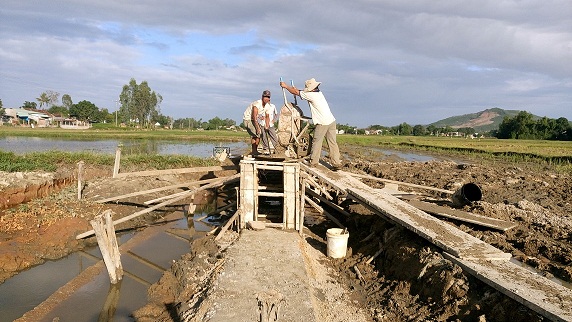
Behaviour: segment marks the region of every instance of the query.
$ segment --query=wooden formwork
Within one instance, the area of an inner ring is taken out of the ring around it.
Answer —
[[[301,210],[300,197],[300,167],[299,163],[252,160],[245,159],[240,162],[240,195],[239,199],[240,203],[239,208],[242,214],[241,225],[243,227],[249,222],[259,220],[259,197],[279,197],[283,198],[283,214],[281,226],[284,229],[299,229],[303,226],[299,223]],[[269,170],[283,172],[283,187],[277,191],[271,191],[265,186],[259,184],[259,170]]]

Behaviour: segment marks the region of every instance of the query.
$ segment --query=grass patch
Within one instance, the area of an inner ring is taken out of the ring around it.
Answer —
[[[68,152],[54,151],[29,153],[24,155],[17,155],[11,152],[4,152],[0,151],[0,171],[9,172],[25,172],[38,171],[55,172],[59,167],[66,166],[75,166],[78,162],[83,161],[87,164],[101,166],[114,166],[115,156],[110,155],[85,152]],[[121,168],[144,170],[161,170],[175,168],[194,167],[213,166],[221,163],[211,158],[199,158],[190,156],[176,155],[157,155],[140,154],[126,156],[121,158]]]
[[[572,142],[566,141],[526,140],[473,139],[446,137],[388,136],[370,136],[338,135],[338,142],[352,145],[365,146],[380,146],[400,150],[409,150],[426,151],[481,158],[496,159],[512,162],[537,162],[560,166],[572,165]]]

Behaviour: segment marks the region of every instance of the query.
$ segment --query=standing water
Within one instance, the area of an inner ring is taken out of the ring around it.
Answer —
[[[199,238],[215,227],[208,221],[203,219],[199,221],[195,221],[206,216],[199,208],[194,214],[187,217],[182,211],[171,214],[175,219],[163,220],[160,226],[151,226],[158,231],[135,241],[140,234],[145,235],[146,230],[136,234],[130,233],[119,236],[118,241],[120,245],[121,259],[124,272],[122,281],[115,285],[111,285],[106,269],[102,266],[99,273],[85,284],[80,282],[73,293],[56,305],[49,305],[48,313],[38,320],[50,322],[57,318],[61,321],[96,321],[100,320],[133,321],[131,313],[147,303],[147,288],[159,280],[165,270],[169,269],[173,262],[190,251],[190,243],[192,239]],[[77,252],[59,260],[47,262],[20,273],[0,285],[0,321],[14,321],[43,302],[60,288],[77,277],[88,268],[101,260],[101,255],[98,246],[90,249]],[[122,246],[132,242],[125,251]]]

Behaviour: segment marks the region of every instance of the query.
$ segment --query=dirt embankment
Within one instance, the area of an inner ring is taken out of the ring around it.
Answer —
[[[24,194],[28,197],[19,200],[32,199],[11,208],[0,210],[0,283],[19,272],[49,260],[61,258],[73,252],[95,244],[95,238],[76,240],[77,235],[92,229],[89,221],[107,209],[112,209],[114,220],[135,213],[139,207],[145,207],[144,201],[170,193],[181,192],[176,189],[125,198],[115,203],[99,204],[93,200],[117,196],[171,185],[177,183],[198,181],[201,175],[191,174],[177,176],[118,178],[111,178],[112,169],[105,167],[86,167],[83,177],[85,180],[82,186],[82,200],[78,199],[76,175],[73,169],[61,170],[57,173],[0,173],[0,182],[12,184],[0,186],[0,195],[7,195],[8,191],[12,196]],[[182,209],[165,207],[116,226],[117,230],[142,228],[169,212]],[[195,195],[196,203],[202,203],[208,192]],[[180,207],[179,203],[171,207]]]
[[[419,237],[382,219],[360,205],[347,203],[345,208],[352,216],[337,216],[350,230],[349,253],[345,259],[335,260],[315,257],[332,270],[331,274],[346,290],[348,299],[356,306],[369,312],[373,321],[424,321],[428,320],[491,321],[542,321],[540,316],[475,279],[441,256],[440,251]],[[552,167],[523,163],[519,164],[473,160],[462,163],[446,161],[408,162],[348,149],[345,154],[353,161],[345,164],[344,171],[363,173],[387,179],[451,190],[455,190],[465,183],[473,182],[479,185],[483,193],[482,200],[462,209],[482,215],[514,222],[517,226],[505,232],[498,231],[450,220],[451,224],[537,268],[544,275],[572,282],[572,203],[569,195],[572,190],[572,181],[569,174],[558,173]],[[5,277],[45,259],[58,257],[84,246],[75,242],[75,234],[89,229],[88,220],[102,210],[101,205],[76,200],[78,195],[71,186],[57,194],[34,201],[9,212],[3,212],[0,218],[0,277]],[[209,308],[200,306],[216,283],[214,277],[222,268],[217,264],[225,255],[222,248],[205,239],[172,267],[159,283],[149,289],[150,304],[136,315],[142,320],[168,320],[185,309],[195,308],[196,316],[187,315],[184,321],[200,321]],[[102,179],[89,183],[85,190],[93,196],[103,194],[113,186],[115,194],[165,185],[181,178],[158,178],[153,180],[137,181]],[[331,222],[316,215],[305,230],[305,240],[321,254],[325,254],[325,231],[332,226]],[[313,284],[317,301],[326,302],[327,296],[320,296],[320,290],[327,290],[332,281]],[[131,204],[111,205],[116,213],[132,213],[136,200]],[[449,196],[425,190],[416,190],[428,197],[445,199]],[[384,184],[377,182],[367,182],[378,189]],[[20,256],[35,253],[32,259]],[[367,261],[376,253],[376,260]],[[404,186],[400,190],[415,190]]]

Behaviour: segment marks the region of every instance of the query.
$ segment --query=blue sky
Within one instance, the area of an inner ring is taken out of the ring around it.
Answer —
[[[249,102],[258,98],[265,88],[273,91],[272,101],[280,108],[284,102],[278,82],[281,77],[302,88],[305,79],[313,77],[323,83],[321,87],[339,123],[364,127],[375,124],[391,126],[406,122],[412,125],[432,123],[447,117],[476,112],[495,107],[514,110],[525,110],[539,116],[572,118],[572,6],[568,0],[497,0],[463,1],[379,0],[290,2],[213,0],[208,2],[168,0],[110,1],[57,0],[40,2],[4,0],[0,12],[0,94],[4,107],[19,107],[26,101],[34,101],[43,92],[49,90],[71,95],[74,104],[85,99],[113,112],[122,87],[132,78],[148,82],[151,88],[162,95],[161,113],[176,118],[190,117],[207,120],[216,116],[241,121],[242,112]],[[301,104],[302,109],[309,113],[307,105]]]

